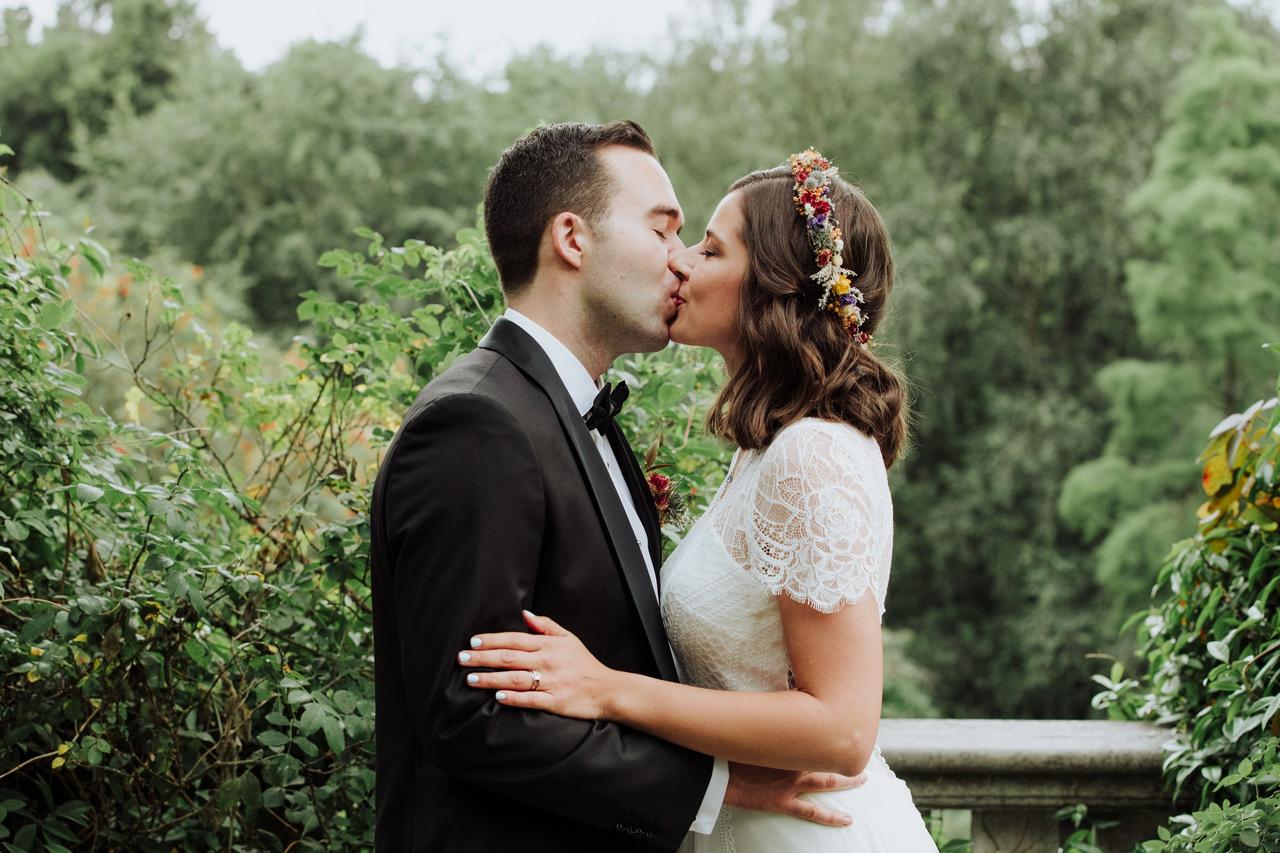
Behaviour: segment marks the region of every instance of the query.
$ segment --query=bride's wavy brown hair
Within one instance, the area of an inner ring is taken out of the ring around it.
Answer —
[[[819,269],[803,221],[793,203],[793,179],[789,166],[754,172],[733,183],[729,192],[738,192],[745,221],[742,236],[749,254],[748,270],[742,286],[738,312],[745,358],[718,395],[706,422],[709,432],[747,449],[767,447],[780,429],[805,416],[849,423],[878,442],[886,467],[892,466],[906,442],[908,417],[905,387],[894,371],[867,348],[852,341],[834,312],[817,308],[822,289],[810,278]],[[831,202],[844,239],[843,265],[856,273],[854,284],[865,298],[863,331],[873,334],[884,316],[894,273],[889,236],[879,214],[859,188],[837,177],[831,186]]]

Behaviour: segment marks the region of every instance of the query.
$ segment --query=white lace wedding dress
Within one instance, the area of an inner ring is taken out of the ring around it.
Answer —
[[[683,682],[708,688],[743,691],[777,691],[791,688],[790,669],[776,596],[783,594],[825,613],[872,594],[883,616],[892,545],[892,508],[885,469],[877,442],[848,425],[805,418],[780,431],[767,449],[736,452],[727,477],[708,508],[663,566],[661,607]],[[807,795],[853,816],[851,827],[827,828],[786,816],[724,808],[712,835],[690,833],[680,853],[821,853],[843,851],[911,852],[937,851],[904,783],[893,774],[876,747],[866,770],[868,781],[855,790]]]

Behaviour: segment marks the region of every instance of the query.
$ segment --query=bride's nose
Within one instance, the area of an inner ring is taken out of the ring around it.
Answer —
[[[693,265],[693,259],[697,257],[693,246],[671,252],[668,259],[668,267],[679,279],[682,283],[688,281]]]

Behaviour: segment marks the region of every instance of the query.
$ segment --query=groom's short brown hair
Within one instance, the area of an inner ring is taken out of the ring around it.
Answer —
[[[650,137],[635,121],[619,120],[603,124],[564,123],[538,127],[506,148],[487,180],[484,202],[485,230],[505,295],[512,296],[531,282],[537,270],[540,241],[548,221],[559,212],[574,212],[593,226],[607,211],[614,182],[595,152],[609,145],[624,145],[656,156]]]

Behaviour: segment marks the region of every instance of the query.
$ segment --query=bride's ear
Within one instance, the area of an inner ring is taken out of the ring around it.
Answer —
[[[559,261],[574,269],[580,269],[583,262],[583,254],[590,237],[585,220],[572,212],[562,212],[553,218],[549,227],[549,236],[550,248]]]

